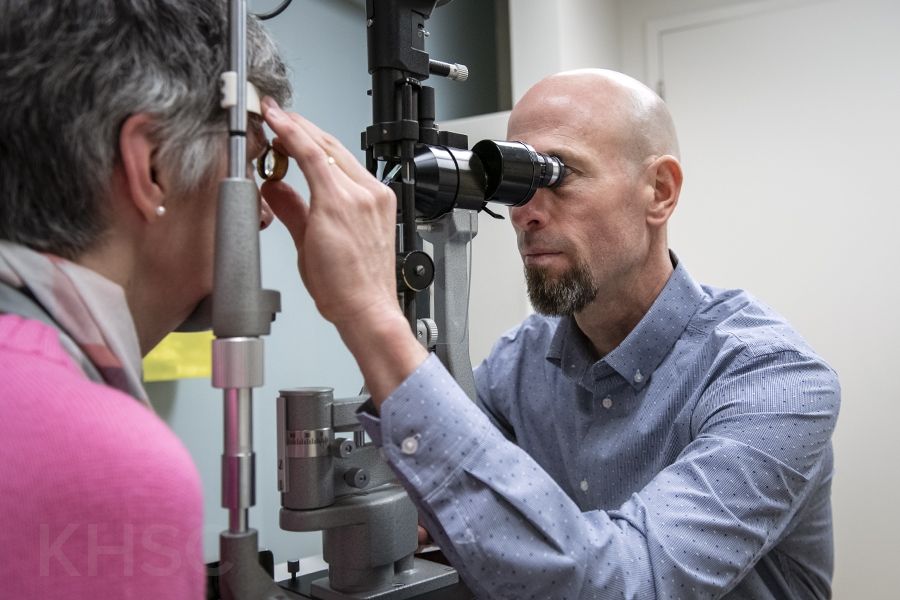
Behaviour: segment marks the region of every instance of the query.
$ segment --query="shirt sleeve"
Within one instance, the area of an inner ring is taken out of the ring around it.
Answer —
[[[506,415],[505,411],[495,404],[495,399],[490,392],[491,357],[489,356],[474,372],[476,392],[475,402],[479,409],[486,415],[493,426],[499,430],[509,442],[517,443],[515,432]]]
[[[613,598],[718,598],[732,588],[778,540],[830,467],[830,438],[837,412],[838,390],[834,373],[819,362],[783,353],[757,357],[741,356],[732,376],[720,378],[697,407],[695,438],[672,463],[618,509],[583,512],[529,455],[505,438],[459,388],[436,358],[431,356],[382,404],[380,417],[360,415],[367,432],[379,431],[385,456],[421,510],[432,533],[470,588],[482,599]]]

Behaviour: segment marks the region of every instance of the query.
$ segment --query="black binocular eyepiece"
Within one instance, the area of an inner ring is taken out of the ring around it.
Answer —
[[[521,142],[482,140],[473,147],[472,152],[481,160],[485,177],[485,200],[512,206],[518,206],[527,202],[539,187],[553,187],[560,183],[564,174],[565,166],[559,158],[538,152],[528,144]]]
[[[488,201],[511,206],[519,206],[529,202],[538,188],[559,186],[565,175],[565,166],[559,158],[538,152],[528,144],[516,141],[481,140],[470,150],[421,144],[417,146],[414,160],[416,187],[415,203],[418,215],[427,220],[436,218],[455,208],[482,210]]]

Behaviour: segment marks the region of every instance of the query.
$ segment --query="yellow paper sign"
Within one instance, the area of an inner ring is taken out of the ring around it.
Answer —
[[[168,381],[191,378],[209,378],[211,374],[211,343],[214,338],[212,331],[204,332],[172,333],[165,337],[143,360],[144,382]]]

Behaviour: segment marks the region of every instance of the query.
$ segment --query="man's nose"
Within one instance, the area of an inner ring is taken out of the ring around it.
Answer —
[[[510,208],[510,218],[515,230],[526,231],[538,229],[546,224],[548,216],[547,211],[547,203],[550,192],[543,188],[539,188],[531,199],[526,204],[516,207]]]

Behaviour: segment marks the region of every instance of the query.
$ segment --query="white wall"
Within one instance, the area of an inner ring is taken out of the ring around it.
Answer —
[[[545,76],[564,70],[586,67],[618,68],[620,61],[618,29],[618,4],[613,0],[512,0],[509,5],[511,48],[512,86],[513,100],[519,99],[529,87]]]

